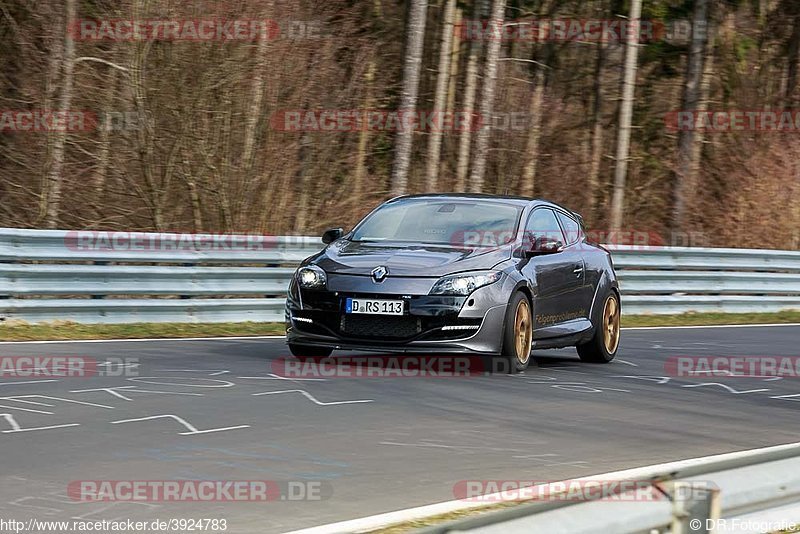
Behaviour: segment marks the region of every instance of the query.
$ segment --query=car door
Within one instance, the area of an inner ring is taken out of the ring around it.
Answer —
[[[565,239],[565,248],[563,253],[566,261],[571,262],[573,266],[574,281],[578,284],[575,290],[575,302],[577,318],[589,319],[596,280],[596,276],[592,277],[585,259],[586,250],[583,232],[580,223],[571,216],[557,209],[556,215],[562,228]]]
[[[580,317],[581,309],[581,291],[583,287],[583,264],[579,253],[567,247],[559,252],[537,255],[524,259],[521,271],[535,288],[534,317],[534,328],[540,331]],[[528,218],[524,232],[524,247],[529,250],[538,239],[546,238],[559,241],[563,244],[567,242],[554,211],[546,207],[533,209]]]

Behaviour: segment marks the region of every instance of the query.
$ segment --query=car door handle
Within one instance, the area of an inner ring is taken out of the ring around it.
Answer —
[[[573,273],[577,275],[580,275],[583,271],[584,270],[583,266],[578,266],[573,269]]]

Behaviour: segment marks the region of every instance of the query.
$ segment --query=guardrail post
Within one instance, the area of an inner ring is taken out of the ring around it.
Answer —
[[[93,294],[89,296],[93,300],[101,300],[106,298],[106,295],[98,294]],[[105,266],[109,265],[109,261],[94,261],[93,264],[99,266]]]
[[[721,503],[719,488],[700,485],[695,482],[685,481],[674,481],[664,484],[665,489],[669,492],[672,504],[672,513],[671,534],[714,534],[721,512]]]

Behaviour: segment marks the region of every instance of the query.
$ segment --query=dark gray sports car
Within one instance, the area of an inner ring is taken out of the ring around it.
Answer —
[[[580,216],[554,203],[518,197],[463,194],[403,196],[381,204],[348,233],[339,228],[326,231],[322,238],[328,247],[302,262],[290,285],[286,307],[287,341],[293,355],[305,357],[329,356],[334,349],[434,353],[477,353],[504,358],[512,372],[527,369],[532,349],[576,346],[581,359],[588,362],[611,362],[619,345],[620,301],[618,284],[609,252],[599,245],[588,242]]]

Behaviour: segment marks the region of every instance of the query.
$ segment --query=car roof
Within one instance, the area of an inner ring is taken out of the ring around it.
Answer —
[[[510,195],[499,195],[479,193],[431,193],[429,194],[420,194],[399,196],[390,200],[389,202],[398,201],[408,199],[424,199],[428,198],[438,200],[447,200],[445,199],[460,200],[468,199],[477,200],[483,200],[508,203],[507,204],[525,206],[534,203],[538,205],[547,205],[559,208],[570,213],[574,213],[570,210],[553,202],[542,199],[536,199],[522,196]]]

